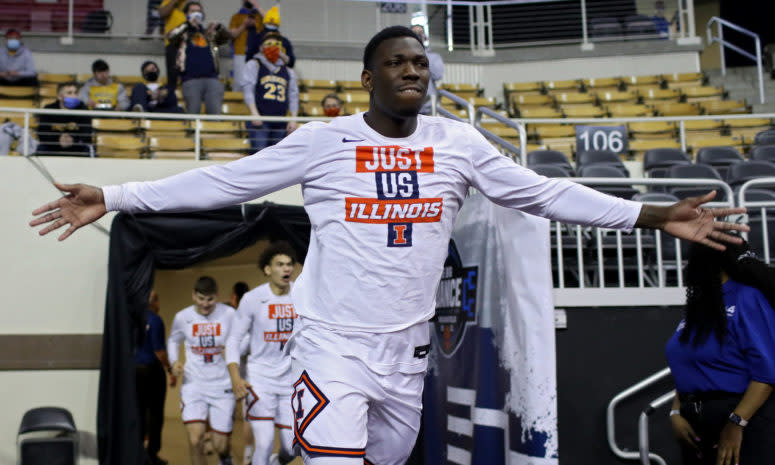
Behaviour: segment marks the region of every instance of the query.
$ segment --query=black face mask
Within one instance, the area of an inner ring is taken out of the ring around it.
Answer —
[[[151,72],[144,73],[143,76],[145,80],[150,82],[154,82],[158,79],[159,73],[156,71],[149,71]]]
[[[252,10],[254,9],[253,5],[249,2],[245,2],[243,6],[244,8],[248,10]]]

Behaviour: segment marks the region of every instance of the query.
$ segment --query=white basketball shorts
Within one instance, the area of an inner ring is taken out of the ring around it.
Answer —
[[[181,389],[181,403],[182,419],[185,424],[198,422],[209,423],[212,430],[221,434],[230,434],[232,430],[235,405],[235,399],[231,389],[197,386],[192,383],[185,383]]]

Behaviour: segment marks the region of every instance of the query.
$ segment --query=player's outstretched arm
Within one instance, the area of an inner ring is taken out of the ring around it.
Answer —
[[[746,209],[742,207],[736,208],[703,208],[701,205],[712,200],[717,195],[715,190],[703,196],[686,198],[670,206],[643,205],[641,212],[635,224],[636,227],[642,227],[660,229],[679,238],[694,241],[715,249],[724,250],[723,242],[732,243],[741,243],[741,238],[729,234],[725,231],[749,231],[748,226],[716,220],[716,218],[745,213]]]
[[[102,191],[99,187],[82,184],[76,184],[72,185],[55,183],[56,187],[66,195],[42,206],[32,212],[37,217],[28,224],[33,227],[44,225],[46,226],[38,232],[41,236],[69,224],[68,229],[58,237],[61,242],[71,235],[78,229],[95,221],[103,216],[107,212]]]

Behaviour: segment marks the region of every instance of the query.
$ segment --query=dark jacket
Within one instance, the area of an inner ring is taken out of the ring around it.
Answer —
[[[151,101],[151,91],[145,83],[138,83],[132,89],[130,105],[130,109],[134,110],[135,105],[140,105],[145,112],[170,113],[177,113],[183,111],[178,105],[177,98],[175,94],[175,89],[169,84],[161,86],[159,88],[161,95],[159,100],[154,106]]]
[[[196,27],[186,22],[171,30],[167,36],[171,46],[177,48],[176,66],[180,72],[182,78],[185,79],[187,62],[186,57],[186,50],[190,40],[195,34],[200,33],[207,42],[211,54],[215,75],[219,70],[219,46],[229,43],[231,36],[227,28],[220,24],[211,33],[207,34],[207,29],[200,25]]]
[[[90,117],[69,115],[67,109],[60,108],[59,100],[43,107],[47,109],[62,109],[61,114],[43,114],[39,116],[38,129],[39,145],[36,154],[41,155],[90,156],[90,145],[92,141],[92,126]],[[73,140],[73,146],[63,147],[60,143],[61,134],[69,134]],[[79,106],[72,110],[89,110],[81,101]]]

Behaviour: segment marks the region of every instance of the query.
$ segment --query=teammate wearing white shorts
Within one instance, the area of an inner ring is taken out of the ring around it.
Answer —
[[[283,464],[293,459],[293,435],[290,402],[292,387],[291,359],[283,350],[293,329],[296,316],[290,296],[291,278],[295,261],[295,251],[285,241],[270,245],[261,255],[258,266],[268,276],[268,282],[245,294],[240,303],[227,344],[227,362],[236,399],[246,398],[248,408],[246,417],[253,432],[254,446],[252,465]],[[247,381],[239,374],[239,360],[236,354],[242,339],[250,334],[250,354],[247,361]],[[275,426],[280,430],[280,451],[270,459],[275,438]]]
[[[181,410],[189,441],[192,465],[206,465],[206,457],[203,442],[208,422],[214,434],[212,438],[213,445],[219,456],[219,465],[231,465],[229,438],[232,430],[235,404],[224,356],[224,349],[235,311],[232,307],[217,302],[218,295],[216,281],[208,276],[202,276],[196,281],[192,294],[194,304],[175,314],[168,342],[168,354],[176,376],[183,376],[181,391]],[[180,343],[184,344],[186,357],[185,365],[178,358]]]
[[[714,220],[745,209],[706,209],[699,206],[713,198],[714,194],[683,200],[669,207],[647,205],[611,197],[567,180],[544,178],[504,157],[470,125],[442,118],[417,115],[425,99],[429,76],[428,61],[422,43],[409,29],[395,25],[376,34],[365,48],[361,85],[370,92],[369,111],[325,122],[306,123],[275,146],[228,164],[208,166],[154,182],[130,183],[119,186],[56,185],[67,195],[35,210],[32,226],[47,224],[41,235],[69,224],[61,239],[110,211],[136,212],[205,210],[240,203],[301,182],[305,208],[311,221],[310,243],[303,270],[292,290],[293,305],[299,317],[288,345],[295,380],[292,400],[295,438],[308,465],[403,464],[413,448],[420,422],[421,396],[429,342],[428,320],[434,315],[435,293],[441,276],[454,221],[470,187],[474,187],[496,203],[562,222],[617,229],[640,227],[660,228],[675,236],[723,248],[719,241],[738,241],[724,232],[748,227]]]

